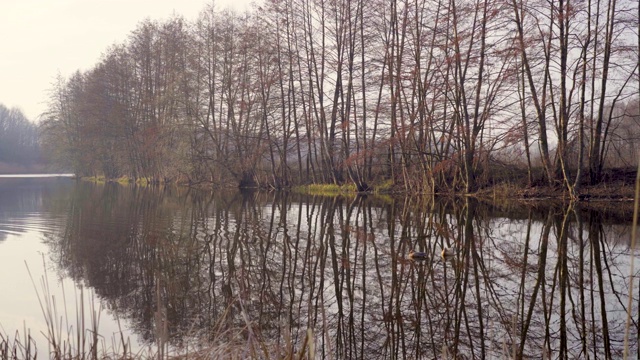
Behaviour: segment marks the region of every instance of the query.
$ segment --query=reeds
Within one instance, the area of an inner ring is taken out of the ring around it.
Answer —
[[[286,325],[283,326],[282,341],[275,339],[266,339],[261,335],[260,326],[251,320],[241,299],[236,299],[230,303],[226,311],[219,317],[205,340],[196,343],[185,341],[189,345],[178,348],[170,346],[166,310],[159,300],[155,315],[156,341],[155,347],[149,346],[134,353],[129,340],[117,319],[119,331],[112,335],[110,344],[100,332],[100,320],[103,309],[101,305],[97,306],[92,292],[85,301],[86,291],[81,287],[75,291],[73,304],[69,310],[66,294],[62,285],[62,304],[53,292],[49,282],[45,264],[43,258],[44,274],[36,282],[27,264],[27,270],[31,279],[47,327],[42,332],[48,347],[48,354],[38,353],[36,343],[25,323],[22,333],[18,330],[13,337],[7,336],[5,330],[0,328],[0,360],[9,360],[47,358],[56,360],[113,359],[266,359],[315,360],[315,339],[313,329],[309,328],[296,345]],[[226,329],[232,307],[239,308],[245,326]],[[202,334],[193,328],[189,337],[196,339]]]
[[[25,327],[21,335],[17,329],[13,339],[9,336],[5,334],[5,330],[1,328],[0,337],[0,359],[4,360],[33,359],[37,358],[37,351],[35,342],[31,335],[30,331]]]
[[[252,321],[247,312],[241,299],[236,299],[227,307],[225,311],[217,320],[211,331],[212,338],[208,343],[200,345],[199,349],[175,354],[173,358],[206,359],[273,359],[296,360],[314,360],[316,352],[316,341],[313,329],[308,328],[297,345],[286,323],[282,327],[281,340],[271,339],[266,339],[262,336],[259,325]],[[233,307],[240,310],[240,315],[244,323],[243,327],[224,329]]]
[[[119,332],[114,335],[109,345],[99,330],[100,318],[103,311],[101,304],[96,308],[96,303],[92,291],[87,297],[83,287],[76,287],[72,302],[68,301],[63,280],[60,287],[62,291],[62,298],[56,297],[50,284],[46,264],[43,257],[44,273],[36,282],[28,265],[26,267],[33,285],[41,311],[45,321],[46,328],[41,331],[48,348],[48,353],[42,354],[42,349],[39,355],[35,338],[31,335],[31,331],[25,324],[22,333],[17,329],[13,338],[6,334],[5,329],[0,329],[0,360],[49,358],[50,359],[120,359],[149,358],[152,352],[145,350],[135,354],[131,352],[130,340],[125,337],[118,321]]]
[[[639,160],[638,169],[636,175],[635,193],[634,200],[634,209],[631,236],[631,249],[629,290],[627,308],[627,317],[624,341],[624,351],[623,355],[624,359],[628,359],[630,354],[629,353],[630,330],[632,322],[633,298],[634,272],[634,264],[637,233],[638,218],[640,205],[640,162]],[[640,329],[636,329],[638,341],[636,345],[637,347],[637,357],[640,358]]]

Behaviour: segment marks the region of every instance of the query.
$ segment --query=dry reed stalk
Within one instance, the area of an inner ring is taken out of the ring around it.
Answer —
[[[629,341],[631,322],[633,298],[634,270],[634,263],[637,232],[639,206],[640,200],[640,159],[636,176],[633,222],[632,221],[631,243],[630,275],[629,291],[627,309],[627,315],[625,331],[623,359],[628,359],[629,355]],[[640,347],[640,344],[635,345]]]

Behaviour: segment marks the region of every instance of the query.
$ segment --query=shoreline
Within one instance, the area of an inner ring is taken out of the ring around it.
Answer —
[[[358,192],[352,184],[337,185],[333,184],[313,184],[294,186],[284,189],[261,188],[259,187],[241,188],[228,184],[199,183],[191,184],[175,181],[166,182],[149,180],[145,178],[141,178],[136,181],[125,177],[110,179],[102,177],[79,177],[71,176],[80,180],[98,183],[115,183],[123,185],[131,184],[139,186],[158,186],[173,185],[181,187],[211,191],[221,189],[236,189],[240,191],[279,191],[292,192],[309,195],[328,196],[351,196],[362,195],[385,196],[426,196],[449,197],[471,197],[483,200],[510,200],[528,202],[544,201],[567,202],[571,201],[569,192],[563,187],[546,185],[536,186],[520,186],[512,184],[501,183],[480,189],[474,193],[454,192],[437,192],[433,193],[421,192],[407,192],[397,186],[384,186],[378,187],[374,186],[373,190],[365,192]],[[635,198],[635,184],[623,181],[614,181],[593,185],[583,185],[578,192],[576,202],[611,202],[632,203]]]

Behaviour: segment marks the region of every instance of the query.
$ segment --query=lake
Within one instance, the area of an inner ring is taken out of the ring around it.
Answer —
[[[283,193],[206,192],[172,187],[162,188],[90,183],[63,178],[0,178],[0,331],[7,344],[24,343],[25,334],[31,335],[41,358],[49,354],[46,336],[70,347],[83,348],[78,332],[91,339],[95,333],[101,350],[117,354],[129,351],[136,355],[198,352],[210,357],[281,357],[303,349],[326,359],[451,358],[622,358],[627,337],[630,356],[636,357],[638,346],[639,262],[631,246],[632,204],[620,203],[567,207],[549,202],[492,205],[471,199],[448,199],[372,197],[332,198]],[[408,260],[411,249],[424,252],[425,260]],[[443,248],[455,250],[453,255],[442,258],[441,253]]]

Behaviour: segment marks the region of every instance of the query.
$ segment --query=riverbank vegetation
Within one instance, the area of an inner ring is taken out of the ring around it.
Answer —
[[[80,175],[182,182],[189,185],[254,187],[282,189],[311,184],[351,184],[361,192],[389,182],[402,192],[475,193],[502,183],[522,188],[550,188],[577,199],[584,194],[584,186],[601,186],[615,169],[636,169],[640,145],[638,3],[626,0],[573,3],[514,0],[506,3],[492,0],[343,1],[272,0],[241,14],[206,6],[197,19],[189,20],[177,16],[163,21],[142,21],[125,42],[111,46],[92,69],[59,78],[52,90],[49,109],[41,125],[43,146],[53,162]]]

